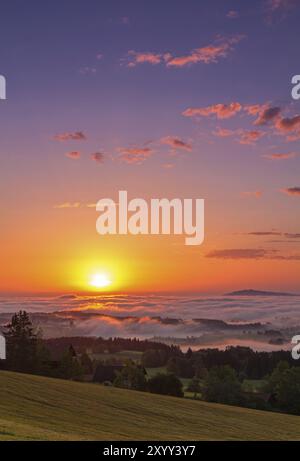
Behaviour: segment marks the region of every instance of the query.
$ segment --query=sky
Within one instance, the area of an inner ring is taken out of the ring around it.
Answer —
[[[250,2],[230,1],[165,0],[161,2],[134,0],[102,2],[96,0],[48,2],[12,0],[1,3],[0,56],[0,74],[6,77],[8,99],[0,101],[0,203],[1,217],[0,240],[0,293],[36,293],[102,291],[90,283],[98,274],[111,282],[105,289],[120,292],[190,292],[219,293],[234,289],[248,288],[299,291],[300,247],[299,209],[300,205],[300,102],[291,98],[291,77],[299,73],[299,36],[300,4],[298,0],[254,0]],[[205,198],[205,242],[199,246],[185,246],[183,236],[99,236],[96,231],[97,212],[94,205],[99,199],[107,197],[117,200],[118,190],[127,190],[130,198]]]

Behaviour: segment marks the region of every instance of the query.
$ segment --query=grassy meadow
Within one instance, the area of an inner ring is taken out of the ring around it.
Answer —
[[[15,373],[0,370],[0,440],[210,440],[300,440],[300,418],[296,416],[260,411],[190,400],[125,390],[94,384],[88,384]]]

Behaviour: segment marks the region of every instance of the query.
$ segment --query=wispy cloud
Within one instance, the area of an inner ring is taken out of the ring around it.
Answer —
[[[273,11],[277,11],[277,10],[289,8],[293,7],[296,3],[296,1],[294,0],[267,0],[266,4],[269,9],[269,10]]]
[[[243,195],[241,196],[248,197],[254,197],[258,199],[262,197],[262,191],[258,190],[254,191],[245,191],[241,193]]]
[[[280,232],[274,231],[252,231],[254,232],[249,232],[245,235],[256,236],[279,236],[284,235]]]
[[[278,119],[279,116],[281,111],[281,108],[277,106],[273,106],[275,107],[262,107],[260,111],[258,113],[258,117],[253,124],[258,125],[265,125]]]
[[[128,67],[134,67],[139,64],[150,63],[148,64],[156,65],[161,63],[163,59],[163,55],[157,53],[149,52],[137,52],[131,49],[128,53]]]
[[[235,10],[230,10],[226,15],[227,18],[232,19],[237,19],[239,16],[239,12]]]
[[[98,71],[97,70],[95,67],[86,66],[81,68],[80,67],[79,72],[84,75],[90,74],[94,74]]]
[[[261,104],[249,105],[245,106],[244,109],[248,115],[257,116],[257,117],[253,124],[257,126],[271,125],[278,134],[286,136],[286,141],[294,141],[300,139],[300,115],[295,115],[290,117],[286,117],[282,116],[282,108],[278,106],[272,106],[268,103]]]
[[[300,139],[300,115],[296,115],[292,117],[279,118],[276,122],[275,127],[279,133],[279,134],[286,135],[288,141],[294,141]]]
[[[148,158],[151,157],[154,152],[154,150],[148,147],[143,147],[141,148],[135,147],[131,148],[119,148],[118,151],[120,155],[121,160],[127,163],[132,164],[139,164],[143,162]]]
[[[300,239],[300,233],[284,233],[284,236],[287,238],[296,239]]]
[[[130,23],[130,18],[127,16],[122,16],[120,19],[120,23],[124,25],[129,25]]]
[[[271,236],[278,236],[290,239],[295,239],[295,240],[300,238],[300,233],[283,232],[272,230],[270,231],[256,231],[248,232],[245,234],[242,235],[256,236],[260,237]]]
[[[266,19],[268,23],[272,23],[274,18],[274,15],[280,15],[280,19],[284,18],[288,12],[292,10],[297,4],[298,0],[265,0]]]
[[[240,133],[241,133],[239,141],[240,144],[245,144],[250,145],[254,144],[260,139],[264,136],[265,133],[261,131],[255,130],[241,130]]]
[[[281,193],[282,192],[288,195],[293,196],[299,196],[300,198],[300,187],[289,187],[287,188],[281,189]]]
[[[191,151],[192,149],[192,145],[189,143],[177,137],[169,136],[168,136],[161,139],[161,143],[169,146],[173,148],[174,149],[178,149],[187,151]]]
[[[92,160],[93,160],[98,163],[102,163],[104,162],[105,154],[101,152],[94,152],[96,153],[92,153],[91,156]]]
[[[246,259],[251,260],[274,260],[283,261],[281,260],[290,261],[300,261],[300,254],[288,254],[286,255],[278,253],[277,250],[268,250],[260,248],[259,249],[247,248],[245,249],[226,249],[214,250],[206,254],[206,257],[209,258],[235,260],[242,260]]]
[[[76,202],[63,202],[53,206],[53,208],[58,209],[70,209],[89,208],[96,208],[96,201],[95,203],[91,202],[92,203]]]
[[[71,159],[75,159],[73,160],[79,159],[81,155],[79,151],[70,151],[72,152],[68,152],[64,155],[67,157]]]
[[[262,249],[223,249],[219,250],[214,250],[206,254],[207,259],[208,258],[229,259],[260,259],[265,257],[268,253],[266,250]]]
[[[53,139],[57,141],[63,142],[66,141],[79,141],[86,140],[87,138],[83,131],[77,131],[75,132],[67,132],[55,135]]]
[[[230,52],[234,50],[234,46],[241,41],[245,37],[242,35],[238,35],[227,38],[220,37],[210,44],[199,48],[196,48],[184,55],[176,56],[169,52],[162,53],[158,52],[139,52],[132,50],[128,51],[126,58],[121,60],[127,62],[127,67],[134,67],[140,64],[148,63],[153,65],[164,64],[168,67],[183,67],[199,63],[209,64],[212,63],[217,63],[219,59],[227,57]]]
[[[216,63],[220,60],[218,59],[227,57],[230,52],[233,51],[235,45],[241,41],[245,37],[241,35],[237,35],[237,36],[225,39],[224,38],[220,38],[213,43],[206,46],[195,49],[186,55],[184,55],[177,57],[171,57],[167,61],[167,66],[179,67],[183,67],[189,65],[201,62],[207,64]]]
[[[236,134],[236,131],[234,130],[226,129],[218,127],[214,132],[213,130],[213,135],[219,137],[228,137],[232,136]]]
[[[295,158],[298,154],[294,152],[289,152],[287,153],[271,153],[263,155],[263,157],[269,160],[275,161],[286,160],[293,158]]]
[[[62,202],[64,203],[54,205],[54,208],[59,209],[77,208],[78,208],[82,205],[81,204],[80,202]]]
[[[201,116],[205,117],[212,116],[216,116],[217,119],[227,119],[232,117],[242,110],[242,106],[239,102],[232,102],[228,104],[221,104],[221,103],[208,106],[204,107],[196,107],[192,108],[192,107],[186,109],[182,114],[186,117],[194,117]]]

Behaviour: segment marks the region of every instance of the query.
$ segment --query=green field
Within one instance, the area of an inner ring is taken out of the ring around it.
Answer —
[[[0,440],[210,440],[271,440],[300,439],[300,417],[246,409],[202,402],[124,390],[93,384],[87,384],[0,371]]]

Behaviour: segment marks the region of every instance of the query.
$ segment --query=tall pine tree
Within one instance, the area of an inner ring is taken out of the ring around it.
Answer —
[[[13,315],[11,322],[6,328],[4,334],[6,339],[7,353],[7,364],[8,368],[15,371],[31,373],[36,371],[37,363],[37,352],[38,338],[31,321],[26,311],[20,311]]]

